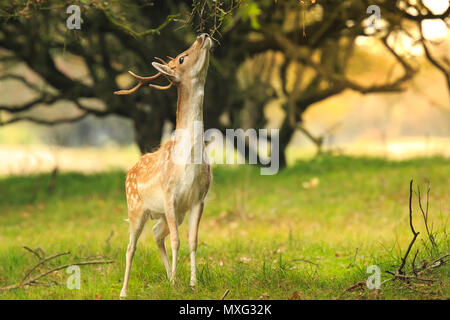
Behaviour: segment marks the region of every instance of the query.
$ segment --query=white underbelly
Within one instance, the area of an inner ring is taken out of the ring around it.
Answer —
[[[152,216],[159,213],[163,215],[165,211],[164,208],[164,194],[162,190],[159,186],[151,187],[145,184],[137,185],[140,192],[140,195],[143,201],[143,211],[150,211]]]
[[[202,198],[204,193],[205,187],[206,186],[202,185],[204,179],[199,178],[202,173],[201,165],[187,165],[182,179],[181,178],[180,183],[177,187],[175,195],[175,200],[177,208],[182,211],[188,210],[194,206],[194,205],[203,200]]]
[[[181,176],[177,177],[177,182],[173,184],[172,195],[175,202],[175,212],[177,216],[182,216],[195,205],[202,201],[207,191],[207,186],[204,185],[207,180],[209,185],[209,179],[205,180],[203,176],[205,173],[204,165],[196,165],[190,164],[183,168]],[[143,210],[148,213],[151,219],[158,219],[165,215],[164,194],[163,190],[157,180],[157,176],[142,184],[138,184],[139,193],[143,202]]]

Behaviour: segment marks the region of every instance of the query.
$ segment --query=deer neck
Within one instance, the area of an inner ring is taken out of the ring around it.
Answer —
[[[204,137],[203,114],[203,105],[204,87],[205,81],[193,80],[189,82],[178,85],[177,119],[176,120],[176,131],[175,148],[176,152],[180,157],[180,159],[187,159],[187,163],[192,163],[199,164],[203,162],[203,149]]]
[[[178,87],[177,115],[176,124],[176,129],[186,130],[194,136],[194,126],[201,126],[201,135],[203,138],[203,107],[204,87],[205,81],[195,79],[190,82],[181,84]]]

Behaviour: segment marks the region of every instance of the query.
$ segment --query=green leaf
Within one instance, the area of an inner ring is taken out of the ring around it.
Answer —
[[[249,2],[247,5],[242,7],[243,8],[242,17],[244,21],[250,20],[250,23],[253,29],[260,29],[260,25],[258,21],[258,17],[262,12],[260,8],[257,3],[253,2]]]

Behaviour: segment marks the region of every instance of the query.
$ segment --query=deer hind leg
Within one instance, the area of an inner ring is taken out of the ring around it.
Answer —
[[[147,216],[141,208],[138,214],[134,214],[130,212],[129,217],[129,230],[130,236],[129,243],[127,248],[126,257],[126,265],[124,277],[123,286],[120,295],[121,298],[125,298],[127,296],[129,279],[132,262],[136,249],[137,243],[147,219]]]
[[[172,251],[172,266],[171,277],[170,279],[173,284],[176,278],[177,259],[180,242],[178,231],[178,225],[175,210],[174,201],[170,199],[165,199],[165,209],[166,219],[170,234],[171,247]]]
[[[196,276],[196,256],[198,237],[198,231],[199,225],[203,210],[204,204],[205,203],[201,202],[194,206],[191,211],[189,219],[189,241],[190,257],[191,269],[190,286],[195,287],[197,281]]]
[[[165,267],[167,274],[168,279],[171,279],[171,268],[168,257],[164,241],[166,237],[169,233],[169,229],[165,218],[161,218],[153,228],[154,239],[155,239],[157,245],[161,255],[161,258]]]

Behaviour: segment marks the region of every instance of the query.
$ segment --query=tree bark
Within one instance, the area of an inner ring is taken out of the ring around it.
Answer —
[[[295,127],[294,129],[290,124],[288,116],[286,116],[280,129],[279,134],[279,168],[282,169],[286,167],[287,166],[286,155],[286,149],[295,131]]]
[[[148,115],[136,118],[133,119],[135,132],[135,140],[142,154],[155,151],[160,145],[162,136],[163,130],[164,119],[157,119],[152,115]]]

